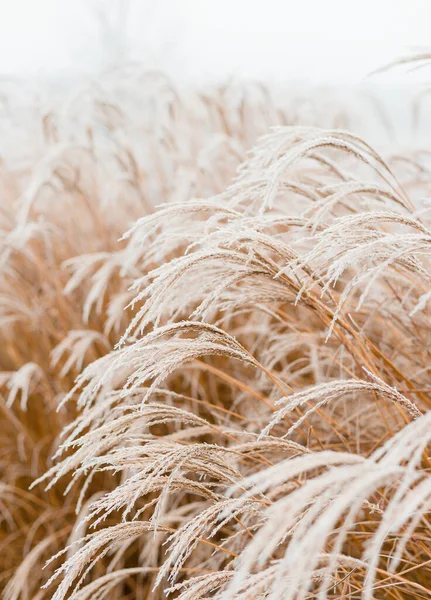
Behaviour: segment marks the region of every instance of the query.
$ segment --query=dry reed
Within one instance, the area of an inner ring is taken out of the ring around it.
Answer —
[[[66,105],[28,116],[26,150],[1,162],[0,353],[1,583],[5,600],[134,598],[229,599],[382,598],[393,600],[427,598],[431,596],[430,354],[431,234],[428,196],[431,184],[429,152],[415,150],[381,155],[348,128],[355,129],[355,115],[333,101],[287,100],[283,109],[260,87],[232,86],[183,97],[160,76],[143,74],[135,66],[85,89]]]

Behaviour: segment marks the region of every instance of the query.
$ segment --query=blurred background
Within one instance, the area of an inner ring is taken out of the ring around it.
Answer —
[[[357,2],[341,0],[176,0],[64,0],[0,0],[0,74],[5,75],[47,75],[73,73],[89,73],[118,61],[137,60],[152,68],[161,69],[175,79],[199,84],[224,80],[229,77],[258,79],[267,82],[305,81],[322,84],[358,84],[374,70],[401,56],[427,47],[430,43],[431,3],[426,0],[364,0]],[[406,76],[399,70],[394,70],[384,77],[386,83],[402,83]]]
[[[426,52],[430,45],[431,2],[424,0],[364,0],[356,3],[340,0],[136,0],[0,0],[0,98],[7,98],[15,118],[22,123],[33,106],[45,114],[53,104],[55,93],[61,92],[64,107],[65,94],[82,96],[82,90],[103,86],[106,94],[106,73],[112,90],[112,72],[124,82],[128,72],[162,74],[179,93],[194,91],[211,93],[211,87],[260,85],[264,87],[279,106],[286,107],[286,101],[301,108],[300,122],[314,125],[316,120],[307,118],[307,101],[312,98],[311,114],[316,114],[316,104],[334,103],[354,117],[353,128],[372,141],[408,144],[427,140],[431,125],[431,73],[426,61],[405,64],[385,69],[397,60]],[[0,121],[4,140],[9,134],[11,119]],[[21,106],[26,115],[17,117]],[[35,100],[28,100],[35,91]],[[378,119],[370,118],[371,111]]]

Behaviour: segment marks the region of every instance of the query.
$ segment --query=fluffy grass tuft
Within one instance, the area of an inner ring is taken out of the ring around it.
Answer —
[[[144,74],[136,68],[108,75],[67,102],[25,116],[27,143],[7,151],[1,164],[0,251],[0,472],[0,574],[4,600],[162,599],[291,600],[346,598],[412,600],[431,596],[431,386],[429,377],[431,337],[431,223],[428,196],[431,184],[429,152],[417,150],[380,153],[354,133],[356,117],[332,98],[286,99],[282,108],[261,87],[230,86],[199,94],[181,95],[159,76]],[[15,140],[20,140],[20,125],[10,121]]]

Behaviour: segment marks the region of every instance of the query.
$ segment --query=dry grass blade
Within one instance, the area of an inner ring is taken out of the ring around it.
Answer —
[[[430,360],[431,330],[431,224],[428,197],[431,184],[431,153],[422,149],[381,154],[359,136],[357,115],[323,92],[306,103],[286,96],[283,107],[259,86],[226,86],[203,93],[180,93],[165,79],[131,65],[123,72],[110,73],[65,105],[23,115],[23,126],[11,123],[28,141],[19,162],[9,150],[0,164],[0,320],[2,343],[0,350],[0,584],[5,600],[145,599],[292,600],[348,598],[410,600],[431,596]]]

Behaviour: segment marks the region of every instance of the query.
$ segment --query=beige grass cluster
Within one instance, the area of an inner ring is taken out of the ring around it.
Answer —
[[[133,69],[112,73],[49,110],[41,100],[17,119],[12,91],[4,96],[1,118],[9,123],[11,146],[2,150],[0,222],[0,470],[0,574],[4,600],[180,599],[185,600],[414,599],[431,597],[431,386],[430,382],[431,312],[431,164],[429,150],[394,149],[384,157],[347,129],[355,129],[356,117],[323,92],[305,100],[286,98],[283,107],[257,86],[229,86],[204,93],[181,95],[159,76]]]

